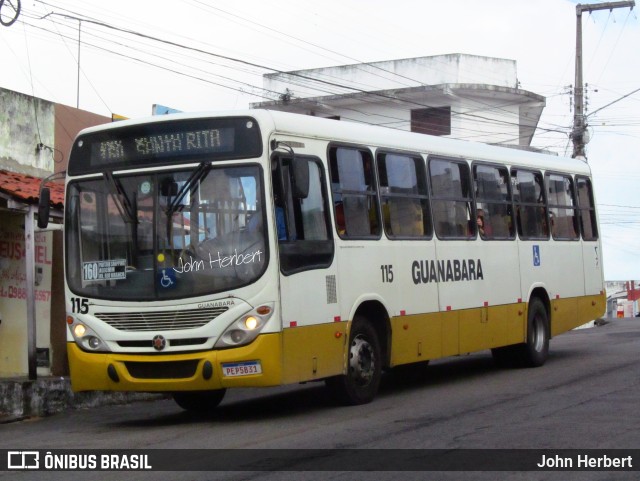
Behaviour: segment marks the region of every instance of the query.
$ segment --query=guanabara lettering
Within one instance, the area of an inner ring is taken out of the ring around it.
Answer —
[[[448,282],[469,281],[484,280],[481,260],[465,259],[456,259],[452,260],[414,260],[412,266],[412,277],[414,284],[425,284],[431,282]]]

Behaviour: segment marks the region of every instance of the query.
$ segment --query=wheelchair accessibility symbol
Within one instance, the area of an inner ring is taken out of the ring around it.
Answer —
[[[533,265],[536,266],[540,266],[541,264],[540,250],[539,245],[533,245]]]
[[[176,283],[176,277],[175,273],[173,269],[167,269],[163,268],[158,275],[158,283],[163,289],[167,289],[175,287]]]

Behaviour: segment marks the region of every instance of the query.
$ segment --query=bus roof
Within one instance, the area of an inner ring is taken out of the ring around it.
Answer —
[[[589,165],[583,160],[475,142],[421,134],[379,126],[375,126],[346,121],[339,121],[294,113],[256,109],[213,112],[180,113],[134,119],[96,126],[82,130],[78,136],[106,130],[121,128],[149,123],[163,122],[186,119],[251,116],[256,119],[264,131],[277,134],[331,141],[357,144],[380,148],[474,160],[478,160],[533,167],[546,170],[566,171],[587,175],[591,174]]]

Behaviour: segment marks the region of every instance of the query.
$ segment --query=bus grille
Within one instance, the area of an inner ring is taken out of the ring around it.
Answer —
[[[220,308],[197,309],[177,311],[160,311],[129,313],[96,313],[95,316],[116,329],[126,331],[150,331],[192,329],[202,327],[229,309],[226,307],[218,307]]]
[[[158,362],[135,362],[129,361],[125,362],[126,368],[131,376],[138,379],[183,379],[192,377],[195,375],[198,364],[198,360],[188,360],[186,361]]]

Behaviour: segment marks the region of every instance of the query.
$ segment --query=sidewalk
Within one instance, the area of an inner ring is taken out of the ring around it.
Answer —
[[[87,408],[116,404],[124,404],[137,401],[163,399],[163,394],[114,392],[86,392],[74,393],[71,389],[69,377],[42,377],[35,381],[24,378],[14,378],[0,379],[0,424],[22,420],[27,418],[45,416],[65,411],[70,409]]]

